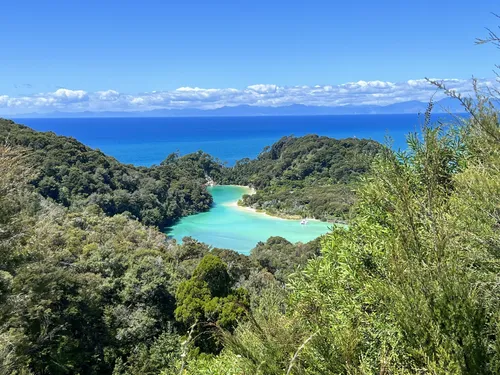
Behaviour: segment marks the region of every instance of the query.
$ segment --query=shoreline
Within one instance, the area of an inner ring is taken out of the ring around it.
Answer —
[[[303,218],[298,215],[295,216],[291,215],[274,215],[267,212],[263,210],[259,210],[252,207],[244,206],[237,204],[241,198],[238,200],[224,204],[225,206],[232,207],[249,212],[257,214],[264,215],[270,218],[284,220],[299,221],[303,220],[312,221],[322,222],[321,220],[313,218],[308,218],[310,217]],[[252,195],[256,193],[256,189],[249,186],[241,185],[217,185],[220,186],[234,186],[243,188],[247,189],[248,193],[243,193],[246,194]]]
[[[234,202],[225,203],[224,206],[231,207],[238,209],[238,210],[250,212],[254,214],[266,216],[269,218],[283,220],[296,220],[294,219],[271,215],[264,211],[260,211],[256,209],[251,207],[238,205],[238,201],[232,201]]]
[[[238,187],[246,189],[248,192],[249,190],[250,195],[252,195],[256,193],[256,189],[252,187],[244,185],[228,184],[220,184],[214,183],[212,184],[207,184],[208,187],[228,186],[234,187]],[[245,192],[244,194],[246,194]]]
[[[248,191],[248,195],[252,195],[256,194],[256,189],[252,187],[244,185],[219,185],[222,186],[234,186],[243,188],[247,190]]]
[[[349,225],[344,222],[326,221],[310,217],[306,217],[304,218],[298,215],[274,214],[268,212],[263,210],[256,209],[252,207],[239,205],[238,202],[240,201],[241,197],[237,201],[228,202],[223,204],[224,206],[236,208],[236,209],[249,212],[255,214],[267,216],[269,218],[284,220],[295,221],[299,221],[304,220],[316,222],[329,224],[331,225],[347,227]],[[210,187],[221,186],[230,186],[243,188],[247,191],[242,194],[247,194],[252,195],[256,193],[256,189],[252,187],[245,185],[238,185],[234,184],[222,185],[215,184]]]

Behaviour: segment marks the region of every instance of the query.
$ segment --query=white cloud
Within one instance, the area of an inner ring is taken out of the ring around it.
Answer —
[[[130,101],[131,104],[141,105],[144,104],[144,99],[142,98],[132,98]]]
[[[268,84],[258,84],[254,85],[248,86],[248,90],[254,91],[261,94],[274,93],[276,92],[278,87],[276,85]]]
[[[42,93],[30,96],[12,97],[0,94],[0,113],[10,115],[34,112],[45,113],[55,111],[79,112],[84,111],[143,111],[155,109],[180,109],[187,108],[210,109],[228,106],[248,105],[255,106],[283,106],[295,104],[301,104],[313,106],[374,105],[386,105],[413,100],[426,102],[434,95],[435,100],[441,99],[445,95],[424,79],[416,79],[397,83],[385,81],[366,81],[350,82],[339,85],[289,86],[280,86],[272,84],[255,84],[242,89],[228,88],[221,89],[192,87],[181,87],[171,91],[154,91],[134,95],[121,93],[112,89],[103,91],[91,92],[62,88],[50,93]],[[472,85],[470,80],[456,79],[434,79],[442,82],[451,90],[465,94],[472,94]],[[478,80],[480,87],[490,87],[498,84],[495,79]]]
[[[88,93],[82,90],[72,90],[61,88],[56,91],[50,95],[62,102],[65,102],[70,103],[88,100]]]
[[[119,92],[118,92],[114,90],[107,90],[105,91],[98,91],[95,93],[98,99],[102,101],[114,101],[118,99],[120,95]]]

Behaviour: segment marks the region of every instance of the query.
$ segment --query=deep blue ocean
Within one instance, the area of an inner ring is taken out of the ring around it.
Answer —
[[[202,150],[232,165],[235,161],[245,157],[254,158],[266,146],[272,144],[284,135],[302,136],[308,134],[316,134],[339,138],[353,137],[373,139],[384,143],[387,137],[392,138],[391,144],[394,149],[405,148],[405,135],[419,130],[423,122],[423,117],[413,114],[404,115],[358,115],[336,116],[229,117],[157,118],[44,118],[14,119],[18,122],[40,131],[52,131],[59,135],[71,136],[91,147],[99,149],[125,163],[146,166],[160,163],[168,154],[179,151],[182,155],[192,152]],[[450,117],[446,115],[436,115],[436,119]]]

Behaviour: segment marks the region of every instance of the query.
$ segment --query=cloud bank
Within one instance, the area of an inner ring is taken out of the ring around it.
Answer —
[[[273,107],[286,106],[296,104],[335,107],[349,105],[386,105],[414,100],[426,103],[434,94],[434,99],[438,100],[445,96],[423,78],[396,83],[384,81],[361,81],[335,85],[297,86],[280,86],[272,84],[258,84],[249,86],[243,89],[227,88],[217,89],[213,88],[183,87],[169,91],[157,91],[141,93],[134,95],[111,90],[91,92],[61,88],[53,92],[14,97],[0,94],[0,115],[20,115],[30,113],[48,113],[56,111],[69,112],[77,112],[90,111],[94,112],[111,111],[127,112],[160,109],[214,109],[223,107],[244,105]],[[442,82],[450,89],[466,95],[472,93],[472,80],[456,79],[434,79]],[[479,81],[479,88],[491,87],[499,83],[494,79],[483,79]]]

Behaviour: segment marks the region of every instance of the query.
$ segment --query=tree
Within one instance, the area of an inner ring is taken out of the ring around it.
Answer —
[[[227,269],[227,265],[218,257],[211,254],[206,254],[198,265],[193,274],[193,279],[200,281],[205,282],[213,297],[226,297],[232,284]]]
[[[222,349],[219,333],[221,328],[231,330],[235,328],[239,320],[244,318],[249,307],[248,291],[241,289],[232,290],[233,283],[227,271],[227,265],[218,257],[211,254],[206,254],[195,269],[191,278],[180,283],[176,293],[177,305],[175,312],[176,319],[186,325],[194,327],[194,344],[204,352],[217,353]]]

